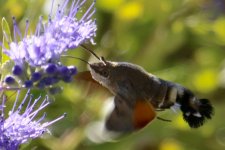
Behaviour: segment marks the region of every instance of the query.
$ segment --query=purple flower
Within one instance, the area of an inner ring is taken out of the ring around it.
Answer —
[[[2,103],[0,106],[0,110],[1,114],[0,119],[0,149],[15,150],[17,150],[21,144],[25,143],[32,139],[34,139],[41,136],[45,133],[50,133],[50,131],[46,128],[49,126],[65,117],[65,114],[59,117],[52,121],[48,122],[42,122],[45,118],[46,114],[44,113],[42,117],[36,120],[35,119],[38,113],[47,106],[49,105],[48,97],[46,96],[44,100],[41,103],[39,107],[37,107],[37,103],[41,100],[41,96],[40,96],[34,100],[32,95],[28,91],[24,98],[19,106],[17,106],[18,101],[20,93],[18,90],[17,95],[12,109],[9,113],[7,118],[5,118],[4,110],[6,99],[4,96],[2,100],[1,99]]]
[[[97,29],[95,20],[91,18],[95,12],[94,6],[95,2],[94,0],[83,15],[80,15],[82,7],[86,2],[86,0],[74,0],[71,5],[70,9],[66,9],[69,3],[69,0],[65,0],[63,4],[58,6],[58,8],[54,16],[51,10],[48,21],[45,25],[41,16],[36,28],[35,34],[27,35],[29,26],[29,21],[26,22],[26,29],[23,37],[18,27],[15,18],[13,18],[14,30],[14,42],[7,41],[9,44],[9,50],[3,46],[3,52],[10,57],[10,59],[14,61],[15,66],[12,72],[13,75],[17,76],[17,83],[22,87],[32,88],[33,86],[36,87],[41,84],[38,83],[41,79],[33,80],[32,74],[37,71],[42,74],[43,77],[50,78],[55,78],[57,77],[59,81],[70,82],[75,74],[69,74],[66,79],[56,74],[60,72],[49,72],[47,68],[54,65],[56,71],[63,66],[60,61],[61,55],[65,53],[69,50],[77,47],[84,42],[89,41],[93,44],[94,38],[96,34]],[[28,84],[32,86],[26,86],[27,82],[31,83],[31,80],[37,83]],[[4,34],[5,39],[11,39]],[[48,84],[45,86],[53,86]],[[58,82],[54,82],[55,85]]]
[[[7,55],[19,65],[23,64],[25,62],[34,67],[46,65],[50,62],[52,63],[59,62],[59,59],[62,53],[66,52],[69,49],[73,49],[77,47],[84,42],[89,41],[93,42],[93,38],[96,34],[96,29],[97,29],[95,21],[91,18],[95,12],[94,6],[95,2],[92,3],[82,17],[76,18],[77,15],[80,11],[83,5],[85,4],[86,0],[81,1],[79,0],[76,1],[74,0],[70,8],[68,13],[65,12],[68,4],[70,0],[65,0],[64,4],[58,7],[55,17],[51,18],[52,13],[50,16],[47,24],[43,24],[43,19],[41,16],[40,18],[34,35],[26,35],[29,26],[29,22],[27,22],[27,26],[24,38],[21,37],[21,34],[16,24],[15,18],[13,19],[14,25],[14,41],[10,43],[10,49],[3,48],[3,52]],[[22,40],[18,42],[16,38],[15,39],[17,33]]]

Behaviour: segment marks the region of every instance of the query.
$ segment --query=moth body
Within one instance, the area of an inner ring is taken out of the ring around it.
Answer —
[[[99,62],[90,64],[90,71],[93,78],[95,80],[110,91],[115,95],[115,109],[109,117],[106,123],[106,127],[110,130],[122,132],[129,132],[143,127],[153,119],[155,114],[155,110],[160,109],[164,110],[170,108],[174,106],[180,106],[181,111],[183,112],[183,116],[184,120],[188,123],[190,127],[195,128],[202,126],[206,119],[211,119],[213,112],[213,107],[207,99],[199,99],[188,89],[178,84],[168,81],[159,78],[151,74],[146,71],[141,67],[132,63],[122,62],[101,61]],[[148,113],[149,115],[144,114]]]

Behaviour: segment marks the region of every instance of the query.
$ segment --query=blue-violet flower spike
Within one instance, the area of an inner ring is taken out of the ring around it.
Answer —
[[[94,39],[93,39],[96,35],[96,31],[97,29],[95,20],[91,18],[95,12],[94,6],[95,2],[94,0],[85,13],[80,17],[78,17],[78,14],[83,11],[81,9],[86,2],[86,0],[74,0],[70,8],[69,9],[65,8],[69,5],[69,0],[65,0],[65,1],[62,5],[58,7],[57,11],[54,16],[51,13],[49,18],[48,23],[44,24],[43,17],[40,17],[36,30],[35,35],[27,35],[28,25],[29,27],[29,23],[27,20],[26,27],[25,35],[22,39],[21,33],[16,23],[15,18],[13,19],[14,25],[14,41],[10,43],[9,45],[9,49],[3,48],[3,52],[7,55],[18,65],[23,65],[24,62],[27,62],[30,66],[34,67],[46,65],[49,63],[55,63],[59,62],[61,54],[65,52],[69,49],[73,49],[77,47],[81,44],[87,41],[94,43]],[[16,40],[19,36],[21,40]],[[69,12],[66,11],[69,10]]]
[[[40,111],[49,105],[48,97],[46,96],[39,106],[40,107],[37,107],[37,103],[41,100],[41,96],[40,96],[34,100],[32,95],[28,91],[21,103],[20,105],[17,105],[19,99],[20,91],[18,91],[17,94],[13,107],[9,114],[7,118],[6,117],[4,113],[4,109],[6,101],[6,97],[3,96],[2,100],[1,98],[0,111],[1,115],[0,116],[0,149],[7,150],[17,150],[21,144],[25,143],[32,139],[34,139],[41,136],[45,133],[49,133],[49,130],[46,128],[49,126],[65,117],[65,114],[59,117],[52,121],[43,123],[46,115],[45,112],[42,117],[36,120],[35,119],[35,118]]]
[[[72,81],[73,77],[77,72],[75,67],[70,68],[62,64],[60,60],[61,56],[69,50],[77,48],[80,45],[86,42],[90,42],[94,45],[94,38],[96,35],[97,26],[96,25],[96,21],[92,17],[95,13],[94,4],[95,6],[96,1],[94,0],[90,3],[86,0],[74,0],[70,4],[70,0],[64,0],[64,3],[62,5],[58,5],[56,12],[53,12],[54,0],[53,1],[52,6],[49,17],[47,23],[42,16],[40,17],[35,30],[34,34],[28,34],[29,26],[29,22],[27,19],[26,23],[25,32],[22,34],[16,22],[16,18],[13,16],[13,40],[12,42],[4,30],[3,32],[4,38],[8,44],[8,46],[4,48],[4,44],[0,44],[5,54],[10,57],[14,64],[12,67],[12,72],[8,75],[13,75],[18,87],[33,88],[38,88],[42,89],[54,86],[60,81],[68,82]],[[12,78],[8,77],[6,81],[9,88],[13,83]],[[87,9],[85,12],[83,9],[84,5],[87,5]],[[35,74],[35,72],[39,72],[41,74]]]

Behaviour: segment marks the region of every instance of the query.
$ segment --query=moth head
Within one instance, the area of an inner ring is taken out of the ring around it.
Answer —
[[[106,87],[109,88],[109,86],[111,86],[113,78],[113,74],[112,76],[114,69],[115,71],[116,65],[114,62],[107,61],[103,59],[105,58],[102,58],[102,61],[94,63],[92,63],[88,66],[90,66],[90,71],[93,78],[94,79],[101,84]]]

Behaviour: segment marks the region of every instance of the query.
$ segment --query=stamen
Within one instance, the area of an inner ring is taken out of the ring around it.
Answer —
[[[15,17],[11,18],[13,19],[13,30],[14,38],[14,42],[18,43],[17,42],[16,33],[16,24]]]
[[[52,0],[51,9],[50,8],[49,20],[51,18],[53,9],[54,1],[55,0]]]
[[[44,16],[40,16],[39,20],[35,33],[35,35],[39,36],[40,34],[41,28],[43,17]]]
[[[49,15],[48,22],[49,24],[52,23],[51,15],[50,17]]]
[[[29,27],[29,20],[27,18],[26,23],[25,31],[24,38],[28,37],[27,36]]]
[[[80,0],[78,0],[75,5],[74,7],[71,7],[70,16],[74,16],[78,11],[79,10],[79,6],[78,6],[80,2]]]
[[[30,94],[29,93],[30,97],[29,101],[25,110],[26,112],[29,108],[31,103],[32,98],[33,100],[33,96],[34,95]]]
[[[45,118],[47,115],[45,112],[42,117],[38,120],[37,121],[39,124],[44,118],[45,120]]]
[[[46,101],[50,103],[48,100],[48,95],[46,95],[45,99],[43,101],[40,106],[41,108],[46,102]]]
[[[25,111],[23,115],[27,116],[27,114],[30,114],[33,110],[34,107],[39,100],[40,100],[41,96],[39,96],[39,97],[35,99],[33,104]]]
[[[80,20],[83,21],[81,20],[85,20],[85,18],[89,13],[94,6],[95,4],[95,3],[94,1],[85,13]]]
[[[74,9],[76,9],[76,7],[74,7],[76,1],[76,4],[81,0],[75,1],[76,0],[74,0],[71,5],[70,10],[68,16],[71,17],[73,17],[71,15]]]
[[[95,9],[91,12],[93,13],[90,13],[88,17],[85,19],[88,20],[93,16],[96,11],[96,9]]]
[[[21,40],[22,38],[22,36],[18,27],[16,21],[15,17],[11,18],[13,19],[13,28],[14,32],[13,30],[14,34],[14,40],[17,44],[17,33],[19,36]]]
[[[55,18],[62,18],[63,13],[62,15],[61,11],[62,12],[60,8],[60,4],[58,4],[57,8],[58,6]]]
[[[13,113],[18,101],[20,93],[20,89],[17,93],[15,102],[14,103],[12,110],[11,109],[10,114],[12,114]]]
[[[51,103],[48,102],[46,103],[42,106],[38,108],[38,109],[29,114],[28,117],[32,119],[31,120],[37,115],[39,111],[43,109]]]
[[[1,109],[1,115],[3,118],[4,114],[4,109],[6,100],[6,96],[4,95],[3,94],[2,105],[0,111]]]
[[[69,2],[69,0],[65,0],[65,1],[61,8],[60,9],[60,10],[64,10],[68,4]]]
[[[29,89],[25,96],[23,100],[19,106],[17,110],[18,111],[20,111],[22,108],[24,104],[27,99],[27,97],[28,97],[30,93],[30,89]]]
[[[87,0],[83,0],[80,4],[80,5],[77,6],[78,9],[83,6],[86,1]]]
[[[63,115],[50,122],[43,123],[42,126],[44,128],[51,125],[52,124],[53,124],[58,121],[66,117],[67,114],[65,112]]]

